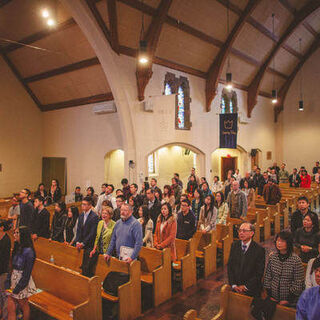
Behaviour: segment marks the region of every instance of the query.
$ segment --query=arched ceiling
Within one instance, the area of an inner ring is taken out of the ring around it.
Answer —
[[[248,116],[250,116],[258,95],[270,98],[274,80],[279,93],[279,103],[275,108],[277,115],[283,108],[283,104],[286,93],[293,79],[305,61],[319,46],[320,20],[320,0],[143,0],[85,0],[88,6],[114,51],[120,54],[136,57],[139,45],[142,13],[145,21],[145,38],[148,42],[148,52],[154,63],[191,74],[206,80],[207,111],[215,96],[218,82],[225,83],[226,62],[229,57],[235,87],[248,91]],[[1,43],[2,54],[17,76],[42,110],[47,110],[89,102],[111,99],[112,95],[103,71],[92,49],[73,19],[57,0],[0,0],[0,37],[9,39],[48,49],[52,51],[41,51],[13,44]],[[136,71],[138,91],[137,96],[141,101],[144,97],[144,91],[152,75],[152,63],[144,67],[138,66]],[[50,30],[44,24],[39,14],[39,10],[45,2],[54,7],[57,13],[58,25]],[[227,32],[227,9],[228,5],[230,10],[230,33]],[[272,13],[275,13],[275,34],[272,33]],[[299,38],[302,38],[302,50],[299,52]]]

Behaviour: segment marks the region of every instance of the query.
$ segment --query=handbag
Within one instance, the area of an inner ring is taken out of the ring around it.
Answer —
[[[118,287],[130,281],[130,275],[122,272],[111,271],[113,272],[108,273],[103,282],[103,289],[106,293],[111,295],[114,296],[118,296]]]

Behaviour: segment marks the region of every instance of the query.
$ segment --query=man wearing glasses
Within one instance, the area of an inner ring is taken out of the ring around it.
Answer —
[[[251,296],[260,296],[262,288],[262,278],[264,273],[265,263],[265,249],[263,248],[253,241],[254,231],[254,227],[251,223],[245,222],[240,225],[239,231],[239,241],[236,241],[232,244],[228,264],[228,277],[230,285],[235,292]]]

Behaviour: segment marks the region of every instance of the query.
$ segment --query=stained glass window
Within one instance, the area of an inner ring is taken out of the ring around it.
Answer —
[[[229,102],[229,107],[230,111],[228,112],[233,113],[233,103],[231,98]]]
[[[185,124],[184,125],[185,115],[185,104],[184,91],[181,86],[179,86],[178,91],[178,127],[181,128],[179,129],[184,128]]]
[[[221,112],[222,114],[226,113],[226,109],[225,100],[222,96],[221,103]]]
[[[172,90],[170,84],[169,83],[165,83],[165,95],[171,95],[172,94]]]
[[[154,153],[153,153],[149,155],[148,158],[148,172],[151,173],[155,173],[155,164]]]

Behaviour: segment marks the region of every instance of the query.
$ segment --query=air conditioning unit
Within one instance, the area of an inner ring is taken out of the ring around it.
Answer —
[[[94,105],[92,110],[94,114],[98,115],[112,113],[118,112],[117,111],[116,105],[114,101],[107,101],[109,102],[105,102],[99,103]]]
[[[145,100],[143,103],[144,111],[149,112],[153,112],[153,104],[151,99],[147,99],[149,100]]]

